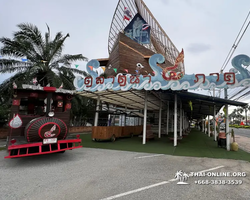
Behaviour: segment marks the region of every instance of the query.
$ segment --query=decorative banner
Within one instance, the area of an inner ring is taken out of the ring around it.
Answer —
[[[105,69],[107,69],[105,67],[101,67],[105,73]]]
[[[126,69],[123,70],[128,73],[128,70]]]
[[[192,101],[190,101],[188,102],[190,107],[191,111],[193,111]]]
[[[22,59],[22,62],[27,62],[29,60],[27,59]]]
[[[75,66],[77,69],[79,65],[75,65]]]
[[[92,71],[93,71],[93,66],[88,66]]]
[[[124,31],[125,35],[135,41],[140,44],[149,44],[150,42],[150,25],[149,27],[146,21],[145,21],[139,13],[137,13],[129,24],[125,27]]]
[[[20,100],[18,99],[14,99],[12,103],[13,106],[19,106],[20,104]]]
[[[21,127],[23,122],[22,121],[18,113],[17,115],[10,120],[9,125],[10,127],[15,129]]]
[[[60,87],[59,88],[59,89],[63,88],[63,82]]]
[[[234,72],[218,73],[211,73],[207,75],[201,73],[197,74],[183,74],[183,72],[177,72],[170,70],[171,67],[161,68],[158,64],[164,63],[165,59],[163,55],[159,54],[153,54],[149,59],[149,65],[151,69],[155,74],[154,76],[149,74],[145,75],[140,74],[136,76],[132,74],[128,74],[124,75],[121,73],[119,73],[115,76],[111,76],[105,79],[97,76],[99,75],[86,66],[86,68],[89,75],[90,73],[90,77],[76,76],[74,80],[74,85],[77,91],[89,91],[93,92],[98,91],[104,91],[110,89],[116,91],[120,90],[127,91],[131,89],[138,90],[146,89],[147,90],[160,90],[158,89],[167,90],[169,89],[174,90],[195,90],[199,88],[203,90],[209,90],[215,88],[220,88],[218,89],[227,88],[246,87],[250,87],[250,72],[242,66],[250,66],[250,58],[246,55],[238,55],[232,59],[232,65],[238,72],[236,75]],[[100,63],[96,60],[92,60],[87,63],[87,66],[92,66],[95,70],[100,67]],[[180,59],[176,60],[178,64],[182,59],[180,54]],[[117,72],[116,67],[113,71]],[[102,87],[98,87],[99,84]]]
[[[63,102],[62,101],[58,101],[57,107],[63,107]]]
[[[113,68],[113,69],[117,74],[117,68]]]
[[[60,69],[64,64],[62,63],[58,63]]]

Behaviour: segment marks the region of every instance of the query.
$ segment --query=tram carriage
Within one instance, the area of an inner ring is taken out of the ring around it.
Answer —
[[[9,126],[7,142],[7,147],[8,155],[4,158],[12,158],[29,156],[54,153],[62,153],[66,150],[70,150],[83,147],[81,145],[81,140],[78,135],[74,137],[69,135],[71,100],[75,92],[69,90],[59,89],[52,87],[42,87],[39,85],[22,85],[22,89],[14,89],[14,95],[13,95],[10,118],[12,118],[9,122]]]

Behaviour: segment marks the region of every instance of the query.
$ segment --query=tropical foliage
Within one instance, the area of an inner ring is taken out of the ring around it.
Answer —
[[[47,24],[47,32],[43,35],[37,26],[31,24],[24,23],[16,25],[20,29],[13,33],[13,39],[5,37],[0,38],[0,42],[4,45],[0,49],[0,55],[4,57],[0,61],[0,73],[15,73],[12,77],[4,81],[0,86],[2,104],[8,103],[11,98],[13,89],[13,83],[15,83],[18,88],[23,84],[31,84],[33,79],[36,78],[38,84],[42,86],[50,85],[58,88],[63,84],[64,89],[74,90],[73,81],[76,73],[87,76],[86,72],[71,67],[72,62],[83,61],[87,61],[87,58],[80,54],[71,55],[67,54],[63,54],[63,50],[66,39],[71,36],[68,34],[64,35],[60,32],[56,33],[55,37],[52,38],[49,26]],[[72,105],[74,114],[79,116],[87,114],[80,111],[91,109],[91,105],[85,104],[87,100],[81,97],[77,96],[73,99]],[[22,61],[23,58],[27,58],[26,62]]]
[[[248,105],[248,106],[244,108],[240,107],[237,107],[237,108],[233,110],[233,112],[229,114],[229,118],[232,122],[232,124],[235,124],[240,125],[240,124],[244,119],[245,121],[245,116],[242,114],[247,111],[248,112],[250,112],[250,105]],[[245,114],[247,114],[246,112]]]

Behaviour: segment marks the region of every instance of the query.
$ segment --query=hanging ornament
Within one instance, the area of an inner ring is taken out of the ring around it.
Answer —
[[[35,79],[34,77],[32,81],[35,86],[37,83],[37,78],[35,76]]]
[[[17,86],[15,82],[13,82],[13,89],[17,89]]]
[[[17,115],[12,118],[9,123],[9,125],[10,127],[15,129],[21,127],[23,122],[22,121],[22,120],[19,115],[18,113]]]

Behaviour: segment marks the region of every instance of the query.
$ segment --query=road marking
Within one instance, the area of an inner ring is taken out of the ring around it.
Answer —
[[[154,155],[145,156],[135,157],[134,159],[147,158],[161,156],[165,154],[156,154]]]
[[[121,197],[131,194],[139,192],[145,190],[155,187],[166,184],[172,182],[179,180],[177,179],[171,179],[167,181],[165,181],[151,185],[140,188],[133,190],[123,193],[118,194],[116,195],[101,199],[102,200],[111,200]],[[217,167],[216,167],[200,171],[197,173],[201,173],[214,170],[217,169],[225,167],[223,166],[219,166]]]

